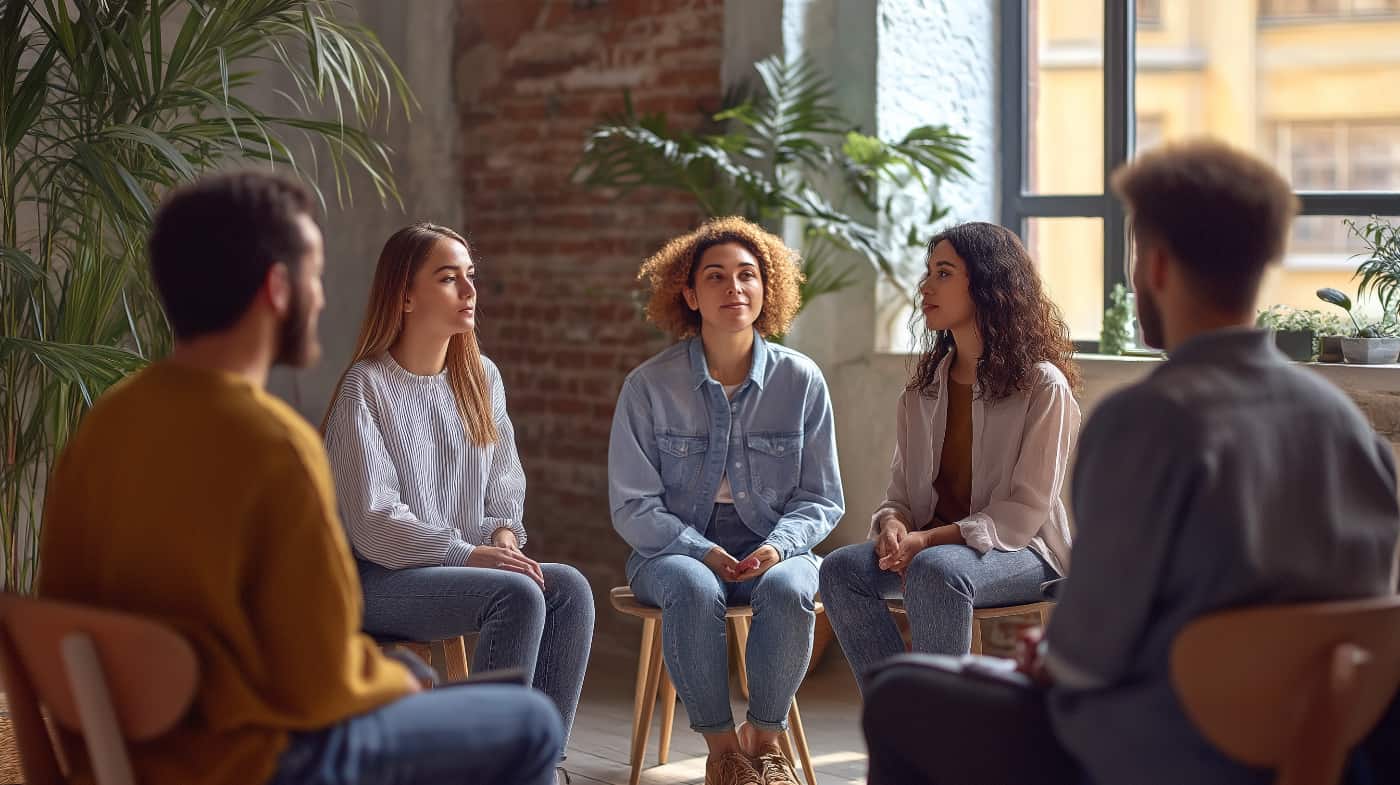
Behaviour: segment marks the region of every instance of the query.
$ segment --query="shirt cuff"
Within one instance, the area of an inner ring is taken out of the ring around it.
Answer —
[[[449,547],[443,561],[444,566],[465,566],[468,559],[474,550],[474,546],[464,541],[455,543]]]
[[[515,534],[518,546],[523,549],[528,539],[526,531],[521,522],[502,518],[484,518],[479,530],[484,544],[490,544],[492,536],[497,529],[508,528]]]
[[[974,549],[980,554],[985,554],[991,550],[993,546],[990,528],[990,520],[984,515],[979,513],[956,523],[966,545]]]

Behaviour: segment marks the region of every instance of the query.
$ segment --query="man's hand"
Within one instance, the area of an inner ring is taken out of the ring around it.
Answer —
[[[504,548],[519,553],[521,550],[515,532],[509,527],[503,526],[496,529],[492,534],[490,540],[490,544],[494,546]]]
[[[754,551],[745,559],[737,564],[732,576],[727,579],[732,582],[741,582],[757,578],[781,561],[781,557],[778,551],[772,545],[763,545]]]
[[[887,556],[897,552],[902,541],[909,533],[908,527],[892,512],[883,517],[881,528],[875,542],[874,550],[877,557],[882,559]]]
[[[728,582],[731,576],[739,562],[723,548],[716,546],[709,551],[701,561],[705,564],[723,580]]]
[[[466,566],[480,568],[497,569],[521,573],[531,578],[543,589],[544,579],[541,566],[518,551],[496,546],[480,545],[473,549],[466,562]]]
[[[1016,648],[1016,669],[1030,678],[1034,683],[1044,686],[1050,686],[1052,680],[1045,666],[1042,646],[1044,631],[1043,627],[1037,625],[1023,628],[1018,637]]]

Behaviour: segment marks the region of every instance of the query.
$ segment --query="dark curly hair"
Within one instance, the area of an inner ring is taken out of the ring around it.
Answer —
[[[801,285],[804,279],[798,253],[786,245],[782,239],[740,216],[707,219],[697,229],[671,240],[642,264],[637,277],[650,283],[651,295],[645,310],[647,317],[654,325],[674,338],[681,339],[698,334],[702,317],[685,302],[683,290],[693,285],[696,269],[705,251],[714,246],[732,243],[747,249],[757,259],[764,288],[764,304],[753,326],[765,339],[786,334],[797,313],[801,299]]]
[[[966,264],[971,298],[975,308],[978,329],[984,344],[976,372],[982,399],[994,402],[1029,388],[1036,363],[1051,362],[1064,374],[1072,389],[1078,389],[1080,379],[1067,326],[1057,306],[1047,296],[1034,264],[1017,235],[1002,226],[980,221],[953,226],[929,240],[928,254],[941,242],[948,241]],[[911,328],[921,333],[922,352],[907,388],[929,396],[935,389],[938,364],[955,348],[952,332],[921,330],[922,316],[917,309]]]

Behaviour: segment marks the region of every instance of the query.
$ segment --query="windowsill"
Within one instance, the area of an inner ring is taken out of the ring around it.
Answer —
[[[1400,387],[1400,364],[1378,364],[1372,365],[1310,362],[1296,364],[1314,370],[1340,387],[1357,390],[1394,391]],[[1141,365],[1163,362],[1163,358],[1153,357],[1109,355],[1083,353],[1075,355],[1075,360],[1088,375],[1112,375],[1115,370],[1126,372],[1142,370]]]

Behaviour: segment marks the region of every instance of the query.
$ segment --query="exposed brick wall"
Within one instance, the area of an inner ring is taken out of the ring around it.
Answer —
[[[627,549],[611,528],[608,515],[606,458],[609,430],[617,393],[625,373],[665,345],[665,340],[641,320],[636,304],[640,293],[635,275],[640,261],[668,238],[693,226],[700,216],[689,199],[650,191],[626,197],[582,190],[568,182],[588,131],[603,114],[621,109],[623,88],[629,89],[637,111],[666,111],[676,123],[697,119],[720,106],[724,0],[463,0],[456,63],[457,102],[462,117],[465,226],[482,265],[481,342],[501,369],[529,485],[526,516],[535,558],[574,564],[592,580],[598,605],[599,650],[629,646],[631,626],[607,609],[606,589],[622,583]]]

